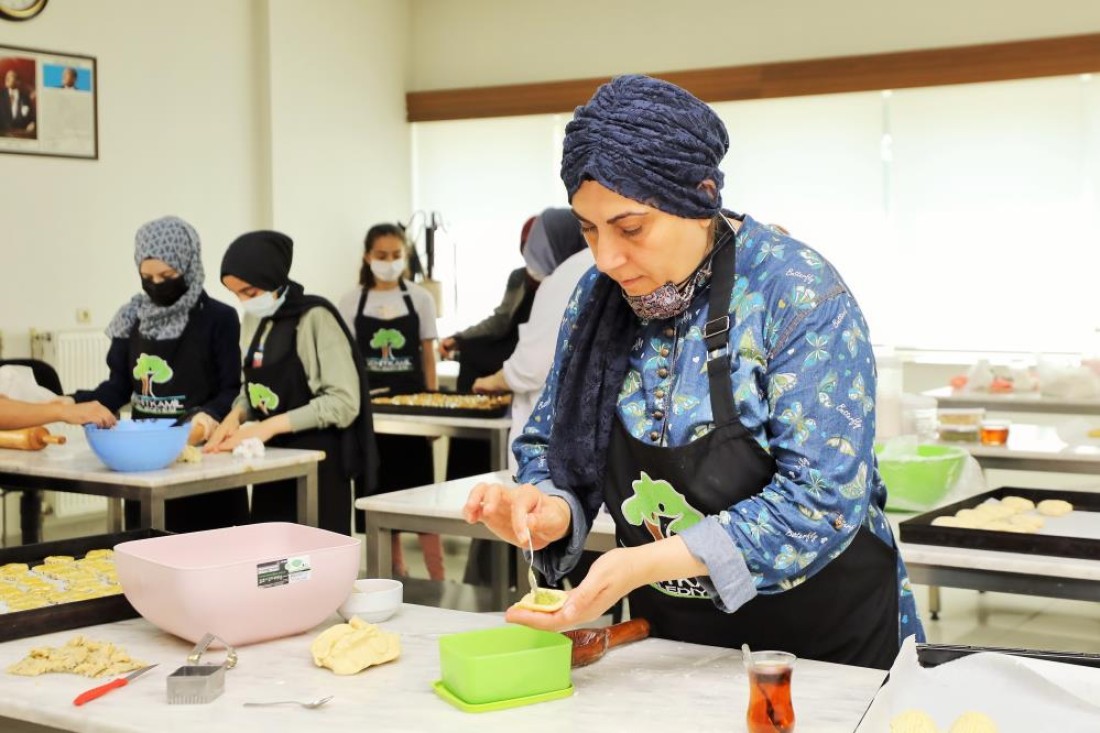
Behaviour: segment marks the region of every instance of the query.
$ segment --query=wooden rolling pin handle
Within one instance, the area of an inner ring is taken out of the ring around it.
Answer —
[[[622,644],[647,638],[650,631],[650,625],[648,621],[643,618],[637,618],[608,627],[608,647],[610,648]]]
[[[67,440],[66,436],[60,435],[46,434],[48,435],[41,436],[42,441],[47,444],[51,444],[62,445],[66,444]]]

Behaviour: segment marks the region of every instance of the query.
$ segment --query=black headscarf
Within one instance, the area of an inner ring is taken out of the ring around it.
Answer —
[[[293,242],[290,237],[276,231],[263,230],[246,233],[240,236],[230,244],[223,257],[221,268],[221,278],[232,275],[257,288],[267,291],[275,291],[289,283],[289,275],[293,257]]]

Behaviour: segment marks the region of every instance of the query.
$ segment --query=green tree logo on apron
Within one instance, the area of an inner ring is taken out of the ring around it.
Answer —
[[[258,383],[249,383],[248,388],[249,400],[253,409],[257,410],[263,414],[268,415],[270,411],[278,407],[280,401],[278,395],[265,385]]]
[[[368,345],[374,349],[380,349],[382,353],[382,358],[388,360],[392,358],[392,350],[400,349],[406,345],[406,339],[399,330],[383,328],[375,332]]]
[[[631,484],[635,494],[623,501],[621,509],[624,519],[634,526],[644,526],[655,541],[670,537],[702,521],[703,515],[691,506],[682,494],[676,491],[670,483],[664,480],[653,480],[646,472],[641,472],[640,478]]]
[[[152,390],[152,383],[165,383],[171,380],[173,376],[173,370],[165,360],[158,356],[141,353],[135,364],[132,374],[135,379],[140,379],[142,383],[142,394],[148,396],[155,396]]]

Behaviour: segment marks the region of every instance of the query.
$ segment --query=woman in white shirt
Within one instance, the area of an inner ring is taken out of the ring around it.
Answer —
[[[474,381],[474,392],[513,392],[509,446],[523,430],[542,391],[553,360],[560,324],[567,304],[582,275],[596,264],[579,229],[579,223],[569,208],[548,208],[537,217],[524,247],[523,254],[527,271],[539,283],[528,320],[519,326],[519,338],[516,348],[498,372]],[[515,456],[509,452],[509,470],[514,474],[516,470]]]
[[[408,246],[401,228],[391,224],[377,224],[366,233],[359,286],[340,299],[339,310],[356,337],[368,373],[371,389],[388,388],[391,395],[438,390],[434,349],[437,332],[435,303],[428,291],[407,279]],[[431,445],[425,437],[378,434],[376,438],[380,457],[378,487],[380,493],[434,483],[434,472]],[[419,534],[430,579],[444,580],[441,543],[438,535]],[[394,534],[393,568],[396,575],[407,575],[398,537]],[[362,532],[362,515],[356,515],[357,529]]]

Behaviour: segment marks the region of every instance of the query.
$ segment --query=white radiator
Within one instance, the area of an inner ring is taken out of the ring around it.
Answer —
[[[62,492],[46,492],[44,499],[52,509],[52,513],[59,518],[69,518],[106,513],[107,505],[107,498],[99,496]]]
[[[108,377],[108,371],[105,360],[111,340],[100,330],[37,331],[32,329],[31,334],[31,357],[49,363],[57,372],[65,392],[70,393],[79,389],[92,389]]]

